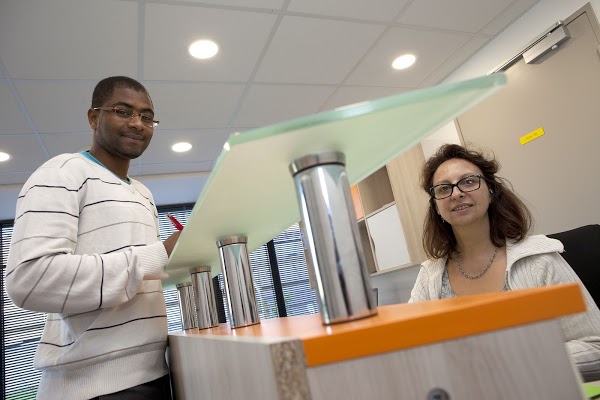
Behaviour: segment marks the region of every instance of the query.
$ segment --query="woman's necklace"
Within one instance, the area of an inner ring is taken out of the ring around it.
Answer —
[[[492,264],[494,260],[498,250],[497,246],[491,258],[483,270],[478,273],[474,275],[470,275],[465,272],[461,267],[459,261],[458,253],[456,252],[454,253],[453,258],[457,266],[460,273],[466,278],[472,280],[477,279],[484,275],[488,270]]]

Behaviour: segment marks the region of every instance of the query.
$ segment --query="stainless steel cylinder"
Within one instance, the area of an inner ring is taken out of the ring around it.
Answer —
[[[244,236],[234,236],[217,241],[217,245],[219,249],[220,260],[224,282],[226,299],[228,307],[228,315],[230,324],[232,328],[236,328],[256,324],[260,322],[249,258],[247,248],[247,238]]]
[[[184,282],[175,285],[178,291],[179,303],[180,310],[183,328],[184,330],[197,327],[196,318],[196,314],[194,301],[194,297],[192,285],[190,282]]]
[[[206,329],[219,325],[215,298],[211,275],[211,266],[202,266],[190,269],[194,296],[197,320],[197,325],[198,329]]]
[[[324,324],[330,324],[358,319],[377,314],[377,308],[372,292],[370,278],[367,268],[351,198],[349,183],[346,175],[344,154],[339,152],[330,152],[302,157],[290,164],[290,170],[294,178],[297,196],[301,212],[303,235],[307,242],[305,251],[308,255],[307,263],[314,271],[322,320]]]

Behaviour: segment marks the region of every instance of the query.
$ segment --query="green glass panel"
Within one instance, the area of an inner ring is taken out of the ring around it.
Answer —
[[[346,157],[346,170],[351,184],[360,181],[442,126],[503,86],[507,81],[503,74],[492,75],[456,83],[452,83],[343,107],[297,119],[230,135],[193,209],[187,224],[169,260],[167,271],[170,275],[167,285],[190,279],[189,268],[202,265],[211,265],[213,277],[220,272],[219,257],[216,241],[229,236],[248,235],[248,250],[253,251],[298,221],[300,217],[293,179],[289,171],[289,164],[294,160],[305,155],[327,151],[342,151]]]

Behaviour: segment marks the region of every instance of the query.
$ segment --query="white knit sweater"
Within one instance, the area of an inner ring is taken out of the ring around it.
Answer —
[[[164,246],[159,238],[157,212],[149,189],[133,179],[130,184],[122,181],[111,172],[80,154],[63,154],[48,161],[35,172],[25,184],[18,198],[13,236],[7,265],[6,284],[7,293],[17,306],[30,310],[48,313],[44,331],[35,356],[34,366],[43,371],[37,399],[85,399],[122,390],[163,376],[168,372],[165,360],[165,350],[167,343],[167,325],[166,310],[160,279],[165,278],[164,267],[168,258]]]
[[[587,312],[565,317],[560,320],[561,325],[565,338],[567,350],[585,381],[600,380],[600,310],[579,278],[570,266],[558,253],[563,251],[564,247],[560,241],[541,235],[527,237],[521,242],[508,242],[506,247],[507,255],[507,282],[510,290],[514,290],[575,282],[579,283],[582,292],[587,306]],[[447,259],[432,259],[423,263],[412,291],[409,302],[414,302],[439,299],[441,295],[442,277]]]

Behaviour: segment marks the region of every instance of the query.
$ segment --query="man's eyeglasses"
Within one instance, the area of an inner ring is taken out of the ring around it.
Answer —
[[[139,113],[129,108],[115,107],[96,107],[92,109],[94,110],[113,111],[115,115],[121,118],[126,119],[133,119],[138,114],[143,124],[149,127],[156,127],[160,121],[152,119],[155,117],[151,114],[145,113]]]
[[[457,187],[462,193],[470,192],[474,191],[480,188],[482,176],[478,174],[467,176],[461,179],[455,184],[441,184],[433,186],[428,190],[432,198],[434,198],[438,200],[447,198],[451,196],[453,192],[454,187]]]

